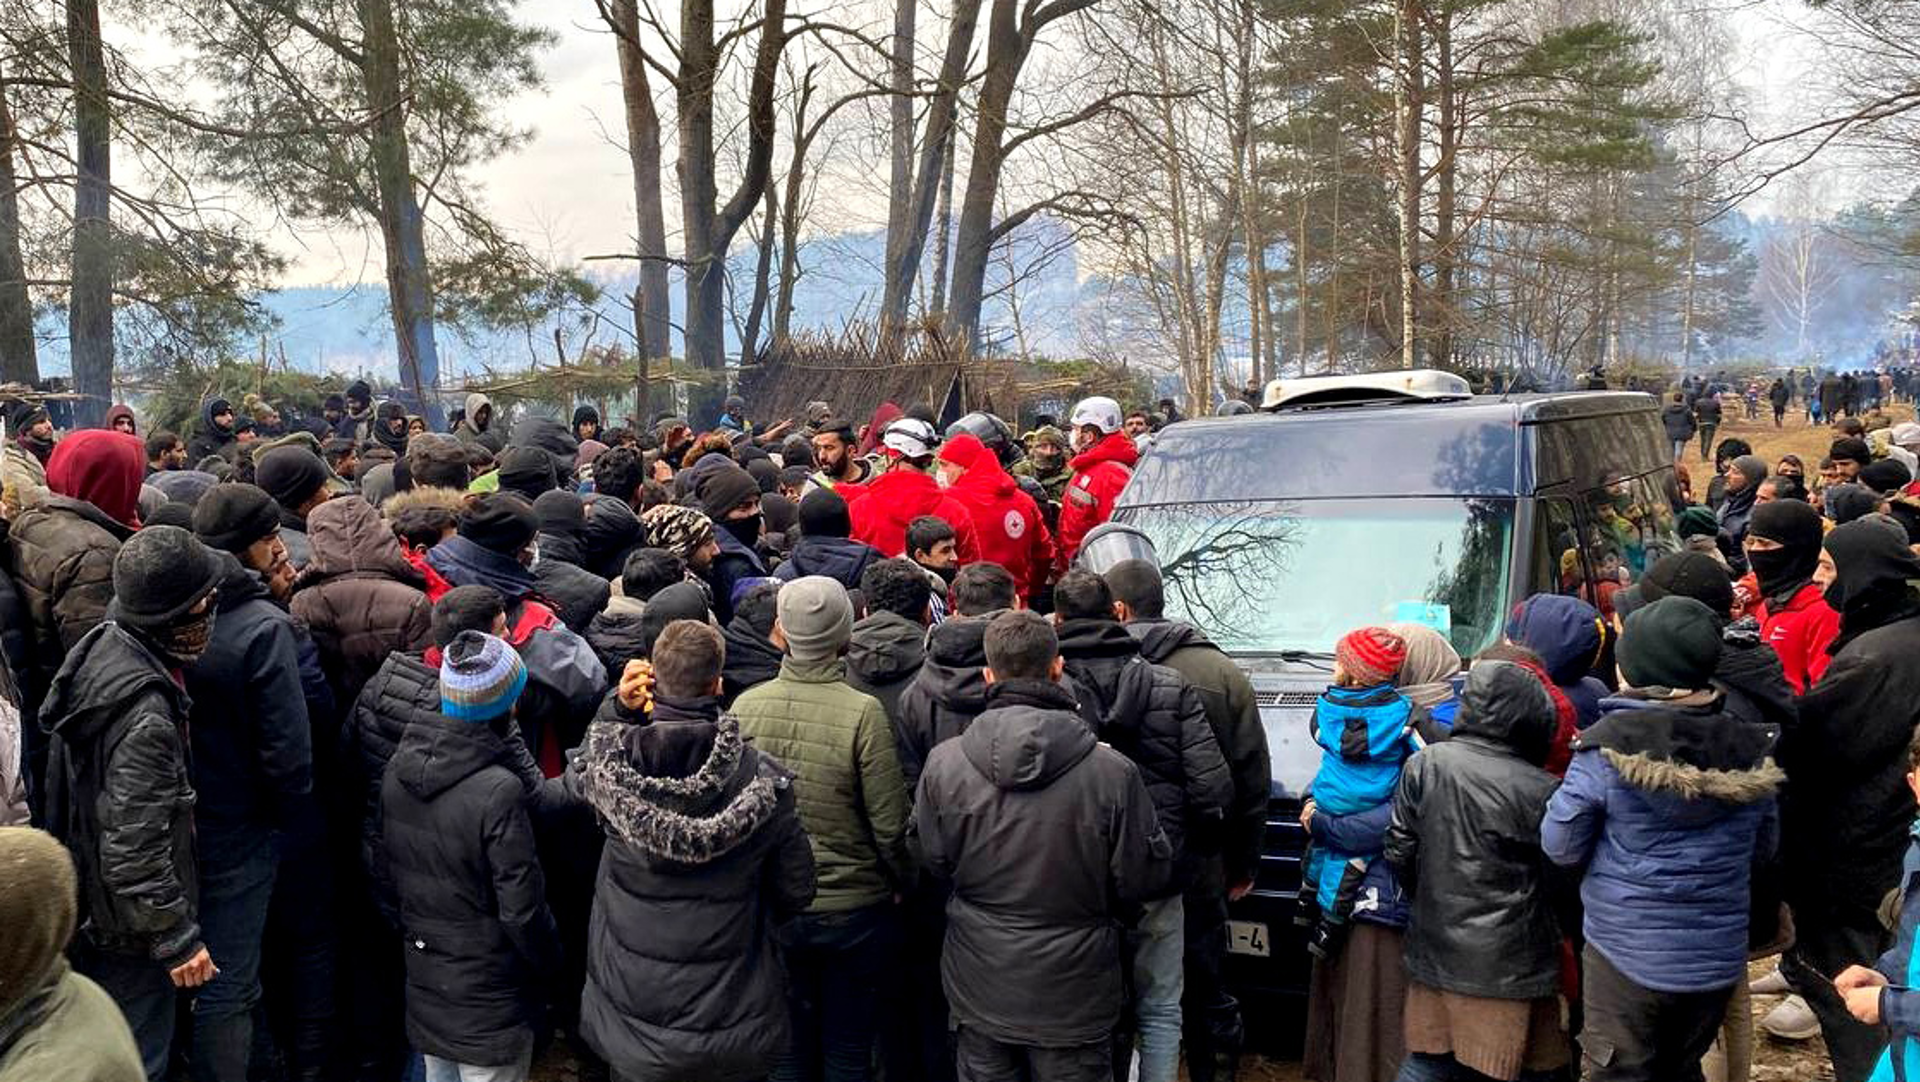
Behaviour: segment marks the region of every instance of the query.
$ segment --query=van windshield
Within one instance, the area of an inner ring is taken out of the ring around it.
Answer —
[[[1514,513],[1513,500],[1477,498],[1375,498],[1143,506],[1124,509],[1114,516],[1144,531],[1153,540],[1166,580],[1167,616],[1200,626],[1225,651],[1247,654],[1331,652],[1339,637],[1356,627],[1402,621],[1425,623],[1443,632],[1463,657],[1470,657],[1495,641],[1505,608]]]

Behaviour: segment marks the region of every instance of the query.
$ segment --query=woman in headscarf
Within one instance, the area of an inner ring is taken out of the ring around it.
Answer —
[[[1851,964],[1870,962],[1888,943],[1877,911],[1882,898],[1899,883],[1906,840],[1915,815],[1915,799],[1907,784],[1907,749],[1920,718],[1920,597],[1911,583],[1920,577],[1920,562],[1908,548],[1903,531],[1884,518],[1871,516],[1839,526],[1827,535],[1812,578],[1840,617],[1840,633],[1833,641],[1828,668],[1799,701],[1798,721],[1782,737],[1777,758],[1787,773],[1789,805],[1782,823],[1784,881],[1798,936],[1781,969],[1817,1015],[1839,1079],[1867,1078],[1885,1042],[1884,1030],[1853,1020],[1830,977]]]
[[[1424,708],[1438,725],[1450,730],[1458,707],[1458,691],[1453,678],[1462,671],[1461,658],[1445,637],[1428,625],[1412,623],[1387,624],[1388,630],[1400,636],[1406,644],[1406,658],[1395,681],[1400,693],[1417,707]]]

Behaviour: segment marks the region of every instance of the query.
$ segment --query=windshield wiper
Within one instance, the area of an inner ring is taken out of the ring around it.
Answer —
[[[1330,666],[1334,658],[1333,652],[1321,650],[1290,649],[1275,651],[1247,651],[1243,653],[1247,656],[1266,658],[1275,658],[1290,662],[1314,662]]]

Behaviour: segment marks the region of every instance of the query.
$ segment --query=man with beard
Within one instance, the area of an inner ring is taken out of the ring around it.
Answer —
[[[393,451],[396,457],[404,455],[408,444],[408,424],[405,406],[398,402],[389,400],[379,407],[377,421],[373,429],[373,438],[381,445]]]
[[[1911,661],[1920,649],[1920,597],[1910,582],[1920,578],[1920,562],[1907,547],[1903,533],[1882,521],[1869,519],[1841,525],[1828,534],[1812,578],[1840,619],[1840,632],[1831,645],[1829,667],[1800,700],[1799,720],[1783,737],[1778,758],[1788,777],[1788,809],[1783,824],[1785,884],[1795,916],[1797,943],[1786,954],[1781,970],[1819,1019],[1838,1082],[1860,1082],[1869,1075],[1887,1039],[1884,1030],[1854,1020],[1830,980],[1857,959],[1878,957],[1891,942],[1877,909],[1900,879],[1903,851],[1915,817],[1915,799],[1906,782],[1906,749],[1920,720],[1920,668]]]
[[[1782,500],[1754,508],[1746,540],[1746,555],[1758,582],[1761,597],[1751,611],[1760,624],[1762,639],[1779,655],[1786,678],[1796,695],[1802,694],[1824,674],[1830,661],[1828,648],[1840,631],[1840,615],[1824,599],[1821,588],[1812,581],[1820,556],[1824,528],[1819,511],[1798,500]]]
[[[149,477],[157,473],[184,470],[187,466],[185,443],[174,433],[164,430],[159,430],[149,435],[144,442],[147,458],[147,473]]]
[[[1054,505],[1053,512],[1057,517],[1057,507],[1073,474],[1067,467],[1068,440],[1059,429],[1050,425],[1041,427],[1029,435],[1027,456],[1009,470],[1014,476],[1033,477],[1045,489],[1048,499]]]
[[[219,454],[236,439],[235,414],[230,401],[221,396],[206,400],[202,409],[197,433],[188,444],[188,462],[197,465],[207,457]]]
[[[856,454],[856,440],[851,422],[835,417],[823,421],[811,440],[816,470],[810,477],[809,489],[822,487],[832,489],[850,502],[856,494],[848,489],[864,486],[872,477],[871,463]]]
[[[329,433],[337,436],[346,415],[346,404],[344,396],[337,393],[327,395],[324,400],[321,415]]]
[[[347,390],[344,397],[345,413],[335,425],[336,434],[342,437],[362,441],[372,438],[375,422],[372,404],[372,389],[365,380],[356,380]]]
[[[713,559],[707,577],[714,590],[713,609],[724,627],[732,621],[736,600],[733,596],[737,585],[747,579],[767,577],[767,569],[757,550],[763,521],[760,486],[747,471],[734,466],[726,466],[711,471],[699,482],[698,492],[701,508],[717,529],[719,552]]]
[[[45,468],[55,446],[54,429],[45,408],[37,403],[19,402],[8,409],[7,430],[10,437],[0,455],[0,514],[10,521],[16,519],[21,511],[44,502],[49,495]]]

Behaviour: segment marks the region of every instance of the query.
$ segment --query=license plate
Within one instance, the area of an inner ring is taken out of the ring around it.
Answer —
[[[1228,953],[1261,957],[1269,957],[1271,952],[1267,925],[1260,922],[1228,921],[1229,938]]]

